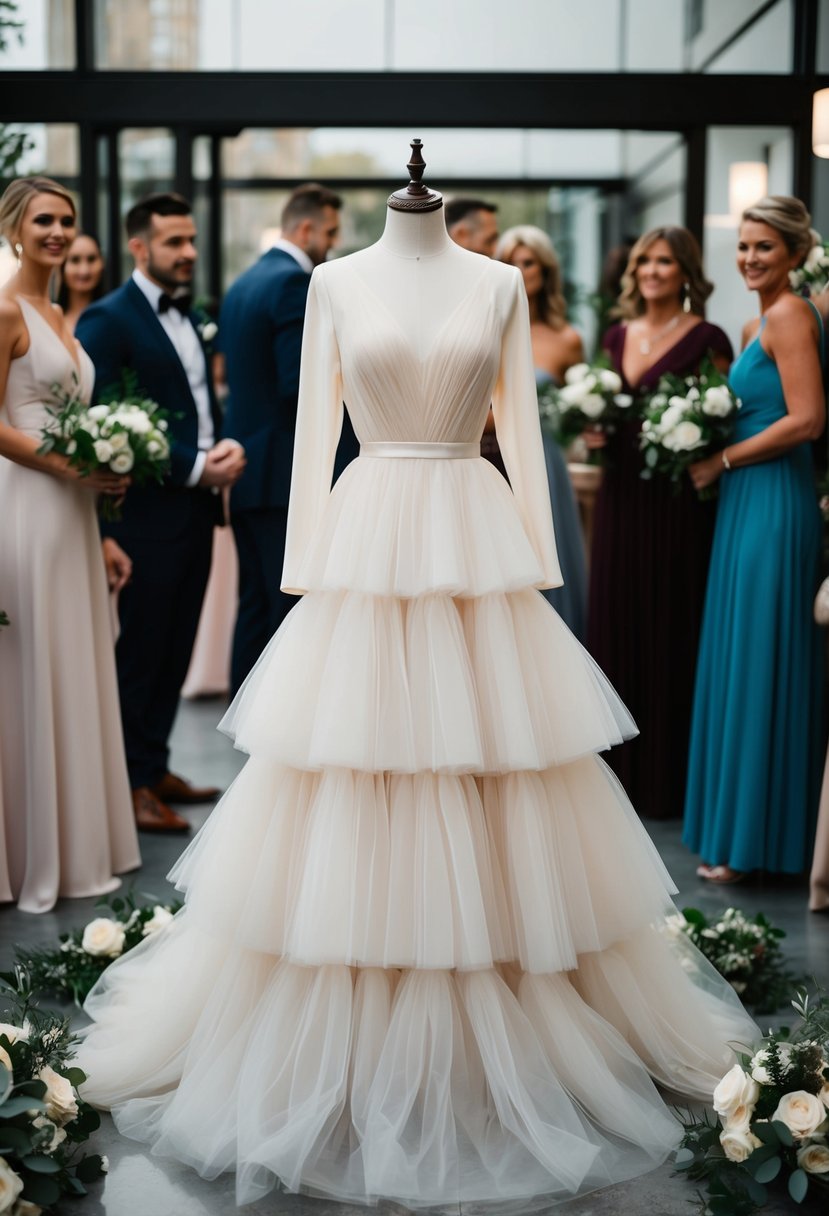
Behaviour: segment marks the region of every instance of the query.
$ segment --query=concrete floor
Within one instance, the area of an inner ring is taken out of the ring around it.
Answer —
[[[103,1185],[96,1185],[88,1201],[66,1203],[60,1216],[195,1216],[227,1216],[236,1211],[232,1175],[207,1183],[184,1166],[147,1157],[143,1147],[118,1136],[107,1116],[94,1140],[94,1149],[109,1156],[111,1169]],[[694,877],[695,860],[681,847],[678,821],[647,825],[680,891],[677,902],[680,907],[691,905],[713,913],[732,902],[750,914],[763,911],[787,932],[786,953],[793,971],[813,975],[829,987],[829,916],[808,913],[805,887],[801,882],[778,886],[745,885],[714,891]],[[693,1187],[667,1165],[642,1178],[555,1207],[564,1216],[685,1216],[698,1210]],[[198,781],[227,786],[245,760],[215,728],[225,706],[213,700],[182,704],[173,739],[173,769]],[[53,943],[63,930],[84,925],[95,914],[93,900],[62,901],[52,913],[34,917],[10,908],[0,909],[0,970],[11,964],[14,942]],[[171,890],[164,878],[182,847],[182,838],[166,839],[144,835],[141,840],[144,865],[134,880],[135,890],[162,900]],[[242,1210],[249,1216],[365,1216],[366,1209],[293,1195],[275,1194]],[[793,1211],[792,1203],[782,1200],[764,1209],[765,1216],[782,1216]],[[186,812],[195,829],[201,825],[210,808]],[[384,1216],[403,1210],[387,1204],[376,1210]],[[821,1209],[805,1205],[797,1210],[807,1216]],[[466,1207],[462,1216],[474,1216]]]

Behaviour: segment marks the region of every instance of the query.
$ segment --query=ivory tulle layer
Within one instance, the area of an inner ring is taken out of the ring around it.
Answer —
[[[220,725],[240,749],[297,769],[340,767],[373,772],[456,772],[475,773],[542,770],[612,746],[635,733],[636,725],[600,670],[537,590],[527,589],[507,595],[498,592],[473,599],[433,594],[409,601],[350,592],[304,595],[275,635]]]
[[[309,965],[337,963],[395,967],[478,968],[513,959],[532,972],[552,972],[576,967],[578,954],[598,951],[672,912],[671,880],[615,777],[600,759],[590,757],[559,769],[497,777],[376,775],[339,770],[306,775],[252,758],[202,831],[185,852],[170,876],[187,895],[189,914],[209,932],[223,935],[231,925],[238,947],[287,957]],[[618,898],[617,877],[625,874],[627,898]]]
[[[510,968],[459,973],[301,966],[243,949],[232,937],[214,937],[192,926],[187,908],[161,938],[147,942],[108,970],[86,1005],[98,1024],[80,1050],[80,1063],[89,1076],[83,1096],[113,1110],[119,1130],[191,1165],[208,1178],[235,1167],[239,1201],[255,1201],[280,1179],[285,1186],[363,1202],[383,1197],[421,1206],[464,1200],[498,1201],[543,1195],[559,1198],[636,1175],[663,1160],[681,1133],[653,1086],[647,1071],[666,1072],[671,1083],[686,1092],[707,1093],[731,1060],[725,1042],[754,1032],[738,1003],[721,1000],[694,983],[659,934],[650,929],[605,953],[580,959],[581,996],[567,976],[533,976]],[[632,1024],[643,1045],[639,1059],[623,1036]]]
[[[471,596],[546,584],[542,568],[521,520],[515,498],[503,477],[484,459],[443,460],[359,458],[351,463],[334,486],[299,571],[298,584],[304,590],[353,590],[381,596],[413,597],[434,592]]]

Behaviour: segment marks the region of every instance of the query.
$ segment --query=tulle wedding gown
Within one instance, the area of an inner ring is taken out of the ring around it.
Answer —
[[[729,989],[690,947],[681,952],[658,928],[672,908],[670,879],[618,783],[597,754],[635,729],[609,684],[536,589],[559,581],[538,419],[525,294],[518,271],[478,257],[474,283],[421,354],[362,274],[362,254],[317,268],[309,293],[284,587],[304,593],[246,682],[222,725],[250,755],[246,767],[173,871],[187,903],[168,930],[110,968],[86,1004],[95,1024],[81,1051],[88,1099],[113,1109],[118,1128],[210,1176],[235,1168],[239,1201],[253,1201],[275,1185],[365,1203],[387,1197],[412,1207],[476,1200],[527,1207],[635,1175],[665,1160],[680,1132],[652,1081],[705,1097],[733,1060],[727,1042],[751,1039],[755,1030]],[[362,445],[360,456],[328,492],[344,398]],[[490,402],[513,491],[477,450]]]

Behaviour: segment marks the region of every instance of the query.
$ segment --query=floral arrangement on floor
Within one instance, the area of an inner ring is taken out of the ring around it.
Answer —
[[[669,374],[661,378],[654,393],[644,403],[640,443],[644,456],[644,466],[639,476],[647,480],[657,475],[664,476],[676,484],[677,489],[689,465],[726,446],[734,430],[735,417],[741,403],[729,386],[726,378],[709,359],[704,359],[698,376],[684,378]],[[712,487],[699,492],[702,498],[715,496],[717,488]]]
[[[712,1098],[717,1117],[688,1115],[683,1121],[685,1134],[675,1162],[692,1180],[707,1182],[706,1212],[713,1216],[747,1216],[766,1205],[770,1183],[781,1189],[784,1183],[793,1202],[802,1203],[809,1193],[829,1204],[829,999],[824,991],[812,1002],[803,989],[791,1003],[802,1022],[790,1040],[785,1032],[768,1034],[754,1053],[746,1052],[717,1085]]]
[[[801,980],[785,968],[780,943],[786,936],[785,931],[771,924],[762,912],[751,919],[738,909],[730,908],[711,918],[696,908],[685,908],[682,913],[668,918],[665,928],[668,936],[685,935],[732,986],[743,1002],[759,1015],[772,1013],[789,1002],[791,993]]]
[[[101,1177],[108,1168],[105,1157],[84,1154],[80,1147],[100,1125],[98,1113],[79,1097],[78,1088],[87,1077],[72,1062],[77,1039],[70,1031],[68,1019],[33,1007],[31,981],[23,968],[16,969],[13,986],[0,1005],[4,1022],[0,1023],[0,1212],[15,1216],[35,1216],[50,1211],[63,1196],[85,1196],[87,1184]]]
[[[51,418],[42,432],[38,454],[53,452],[66,456],[83,477],[101,468],[120,475],[129,475],[136,484],[162,481],[169,467],[170,445],[166,433],[168,426],[166,415],[157,404],[139,391],[133,374],[125,373],[122,391],[113,392],[112,399],[93,405],[84,402],[79,395],[79,384],[76,376],[74,392],[67,393],[57,384],[51,389],[59,406],[47,406]],[[120,518],[120,506],[110,496],[101,495],[100,508],[103,517],[112,521]]]
[[[811,248],[802,266],[788,274],[791,287],[796,291],[813,297],[822,293],[829,287],[829,243],[819,239],[817,243]]]
[[[633,397],[622,392],[623,383],[620,376],[610,366],[609,361],[600,357],[593,364],[579,363],[569,368],[565,374],[565,384],[561,386],[550,384],[541,386],[538,391],[539,410],[542,426],[550,432],[562,447],[567,447],[589,427],[597,427],[609,433],[615,429],[621,419],[630,415]],[[593,452],[590,458],[596,458],[601,453]]]
[[[25,970],[33,991],[48,993],[81,1005],[94,985],[109,965],[148,937],[165,929],[181,906],[179,901],[163,905],[150,898],[150,903],[138,903],[132,891],[125,895],[110,899],[103,897],[96,906],[104,906],[110,913],[93,919],[84,928],[61,934],[59,947],[31,949],[16,947],[16,966]],[[1,979],[14,985],[14,974],[3,973]]]

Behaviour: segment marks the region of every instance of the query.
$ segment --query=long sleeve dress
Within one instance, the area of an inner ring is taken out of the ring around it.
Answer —
[[[608,760],[640,815],[656,819],[682,817],[697,650],[716,513],[715,501],[700,501],[688,477],[677,490],[667,479],[642,480],[643,459],[638,440],[640,422],[636,420],[622,426],[609,444],[603,480],[596,502],[590,571],[587,647],[625,702],[639,729],[639,736],[612,753]],[[723,330],[701,321],[646,371],[639,385],[629,386],[621,370],[627,326],[615,325],[605,334],[604,345],[628,393],[654,391],[662,374],[695,374],[703,358],[710,352],[730,360],[733,351]]]
[[[534,385],[525,292],[517,270],[484,260],[476,286],[449,315],[424,358],[361,275],[359,253],[314,271],[306,323],[283,587],[302,596],[244,685],[223,723],[250,760],[173,872],[187,902],[169,929],[109,968],[86,1005],[95,1023],[79,1054],[90,1100],[112,1108],[120,1130],[211,1175],[236,1168],[239,1200],[254,1200],[275,1184],[363,1203],[389,1198],[410,1206],[479,1201],[530,1203],[539,1195],[561,1198],[650,1169],[676,1145],[679,1129],[651,1080],[705,1096],[732,1059],[728,1041],[750,1039],[755,1031],[733,994],[693,950],[681,958],[657,926],[671,909],[669,878],[615,779],[596,754],[631,730],[630,719],[604,678],[538,591],[559,580]],[[329,488],[344,399],[361,442],[361,454]],[[511,489],[478,451],[491,400]]]

